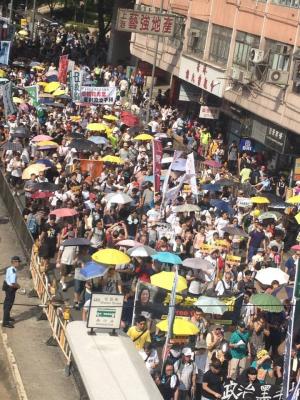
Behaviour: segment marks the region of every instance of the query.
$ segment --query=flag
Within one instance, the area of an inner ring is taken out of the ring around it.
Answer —
[[[80,163],[81,171],[84,172],[88,172],[91,178],[94,179],[98,178],[101,174],[103,169],[103,161],[84,159],[80,159]]]
[[[64,56],[60,56],[59,61],[58,75],[58,79],[60,83],[66,84],[67,79],[68,63],[68,55],[62,55]]]
[[[194,153],[190,153],[187,157],[186,168],[186,174],[190,176],[190,184],[192,193],[196,196],[198,195],[198,189],[196,180],[195,165],[194,157]]]
[[[3,102],[5,115],[6,117],[9,115],[16,114],[18,110],[17,109],[16,105],[13,103],[12,94],[12,83],[11,81],[4,85],[2,85],[3,95]]]
[[[38,87],[39,86],[36,85],[32,86],[28,86],[24,88],[28,95],[32,101],[32,105],[35,107],[39,104]]]
[[[168,190],[166,194],[166,203],[169,204],[169,203],[173,204],[175,200],[176,200],[178,196],[182,186],[184,182],[187,178],[187,175],[185,174],[180,177],[180,179],[178,185]]]
[[[158,140],[153,140],[153,147],[152,145],[153,151],[153,166],[154,186],[154,192],[159,192],[160,188],[160,182],[161,168],[162,154],[163,156],[162,143]]]

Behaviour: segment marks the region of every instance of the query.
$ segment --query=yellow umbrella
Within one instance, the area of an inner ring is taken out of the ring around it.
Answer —
[[[60,88],[56,89],[53,93],[52,92],[53,96],[60,96],[66,94],[66,91]]]
[[[0,69],[0,78],[2,78],[6,77],[6,72],[4,70]]]
[[[141,141],[146,141],[153,140],[153,137],[151,135],[147,134],[143,133],[145,134],[140,134],[135,137],[134,136],[134,140]]]
[[[257,196],[259,197],[253,197],[249,200],[251,200],[253,204],[268,204],[271,202],[265,197],[261,197]]]
[[[291,197],[287,200],[285,201],[289,204],[299,204],[300,202],[300,195],[295,195],[297,196],[293,196]]]
[[[45,69],[44,67],[40,65],[35,65],[37,66],[34,66],[31,68],[39,71],[41,71]]]
[[[47,84],[44,88],[44,92],[49,93],[51,93],[55,91],[60,87],[60,83],[58,82],[51,82]]]
[[[20,104],[24,102],[24,100],[18,97],[13,97],[13,102],[16,104]]]
[[[124,164],[124,161],[119,157],[111,155],[108,155],[104,156],[101,160],[101,161],[113,163],[118,164]]]
[[[44,87],[48,85],[48,83],[46,82],[39,81],[41,82],[37,82],[37,85],[42,86]]]
[[[113,122],[118,120],[118,117],[117,117],[113,115],[108,115],[106,116],[107,115],[103,116],[103,120],[104,118],[105,120]]]
[[[91,131],[95,131],[96,133],[96,131],[100,132],[105,131],[107,130],[107,126],[105,124],[99,123],[91,123],[87,125],[86,129]]]
[[[300,225],[300,212],[296,214],[295,217],[296,220],[299,225]]]
[[[46,141],[41,141],[37,143],[37,146],[42,147],[51,146],[55,147],[59,147],[59,146],[56,142],[48,140],[44,140]]]
[[[152,284],[158,287],[168,290],[172,290],[175,274],[174,272],[170,272],[162,271],[162,272],[155,274],[150,277],[151,283]],[[178,276],[177,286],[176,288],[176,292],[181,292],[187,289],[187,282],[185,278],[181,276]]]
[[[20,30],[18,33],[18,35],[23,36],[28,36],[29,35],[28,31],[24,30]]]
[[[92,259],[96,262],[103,264],[112,265],[124,264],[128,264],[130,261],[130,257],[124,253],[118,250],[109,248],[105,248],[107,249],[103,249],[99,250],[92,255]]]
[[[40,171],[44,171],[46,168],[47,167],[43,164],[31,164],[33,165],[29,165],[26,169],[25,168],[22,174],[22,178],[23,180],[27,180],[30,179],[32,173],[36,174],[37,176]]]
[[[81,116],[75,115],[74,116],[70,116],[71,121],[76,122],[82,121],[81,120]]]
[[[174,335],[181,336],[188,336],[195,335],[199,333],[199,329],[191,322],[185,319],[179,317],[175,317],[173,327],[173,331]],[[156,324],[156,327],[163,332],[167,332],[168,330],[168,321],[169,320],[165,319]]]

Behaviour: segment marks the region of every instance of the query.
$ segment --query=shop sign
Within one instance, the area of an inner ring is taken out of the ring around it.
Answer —
[[[121,317],[123,305],[124,297],[123,295],[93,293],[91,298],[89,310],[89,314],[87,323],[87,327],[90,328],[119,329],[120,325]]]
[[[295,161],[294,171],[293,180],[295,181],[300,180],[300,158],[296,158]]]
[[[268,127],[268,129],[265,138],[265,145],[270,148],[278,152],[279,153],[284,153],[285,148],[285,144],[287,135],[285,131],[281,131],[273,127]]]
[[[224,89],[225,73],[216,68],[208,65],[203,62],[198,61],[182,56],[181,59],[179,73],[179,78],[192,84],[202,89],[219,97],[222,97]]]
[[[243,152],[247,151],[248,152],[252,152],[254,151],[254,147],[253,144],[251,140],[246,138],[244,138],[240,140],[239,145],[239,150]]]
[[[120,31],[133,32],[160,36],[173,37],[176,21],[176,16],[169,14],[155,13],[151,13],[147,12],[120,8],[118,11],[116,29]]]
[[[200,109],[199,117],[205,119],[219,119],[220,108],[218,107],[205,106],[201,106]]]

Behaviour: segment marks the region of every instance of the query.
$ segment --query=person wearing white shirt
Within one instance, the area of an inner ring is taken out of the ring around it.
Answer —
[[[228,214],[225,212],[223,212],[221,217],[216,219],[215,224],[215,226],[218,231],[220,238],[222,238],[224,234],[223,228],[224,228],[228,225],[230,221],[229,222]]]
[[[152,375],[158,366],[159,364],[159,359],[158,354],[156,349],[154,349],[152,344],[147,342],[142,350],[138,351],[143,360],[145,364],[145,366],[151,375]]]
[[[233,281],[232,280],[232,273],[230,272],[226,272],[224,275],[223,279],[219,280],[216,286],[215,291],[217,292],[217,296],[224,296],[228,295],[229,296],[233,291],[235,286]]]

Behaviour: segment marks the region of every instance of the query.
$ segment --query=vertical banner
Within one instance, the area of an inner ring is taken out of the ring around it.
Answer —
[[[32,104],[35,108],[38,105],[39,101],[38,90],[38,86],[36,85],[32,86],[28,86],[24,88],[27,93],[29,97],[32,101]]]
[[[70,72],[70,87],[71,95],[73,102],[80,102],[80,96],[82,83],[83,77],[83,72],[80,70],[74,70]]]
[[[92,179],[96,179],[97,178],[101,175],[103,168],[103,161],[84,159],[80,159],[80,167],[82,172],[88,172]]]
[[[68,67],[68,55],[62,55],[64,56],[60,56],[59,62],[58,75],[58,79],[60,83],[66,84]]]
[[[169,167],[163,186],[162,191],[162,198],[161,211],[162,211],[164,204],[166,196],[166,194],[168,190],[168,183],[172,168],[174,164],[180,157],[182,153],[182,151],[175,150],[174,153],[173,160]]]
[[[153,140],[153,167],[154,187],[154,192],[159,192],[160,190],[160,186],[161,166],[162,157],[163,153],[162,144],[159,140]]]
[[[198,189],[196,180],[195,165],[194,157],[194,153],[190,153],[187,157],[186,168],[186,174],[189,175],[190,175],[190,181],[191,189],[192,193],[196,196],[198,195]]]
[[[17,108],[13,102],[12,95],[12,82],[8,82],[7,84],[3,85],[2,84],[3,92],[3,101],[5,114],[6,118],[8,115],[16,114],[17,112]]]
[[[0,64],[7,65],[8,65],[9,61],[9,56],[10,52],[11,42],[9,41],[0,41]]]

